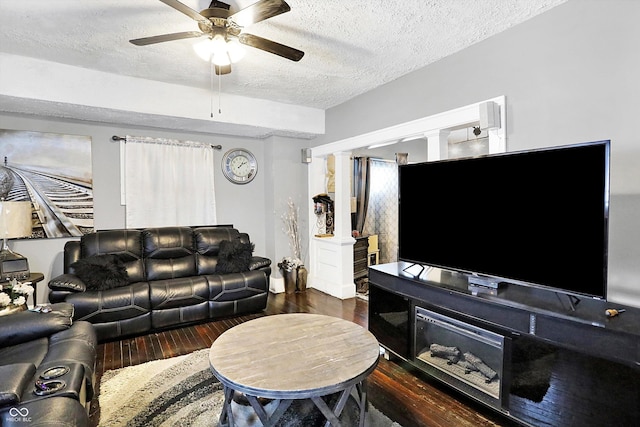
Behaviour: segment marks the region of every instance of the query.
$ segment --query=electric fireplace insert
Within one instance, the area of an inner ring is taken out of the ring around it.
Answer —
[[[510,339],[496,333],[444,315],[419,307],[415,307],[415,342],[416,362],[424,365],[425,370],[435,377],[489,405],[499,409],[505,406],[508,394],[506,373],[503,367],[505,363],[505,342]]]

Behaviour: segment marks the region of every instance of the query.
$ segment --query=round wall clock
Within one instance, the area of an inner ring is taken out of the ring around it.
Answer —
[[[242,149],[232,149],[225,153],[222,159],[222,169],[226,178],[232,182],[238,184],[245,184],[251,181],[255,178],[257,171],[257,162],[255,156],[249,151]]]

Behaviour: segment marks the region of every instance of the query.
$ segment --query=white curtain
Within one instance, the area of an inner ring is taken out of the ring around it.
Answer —
[[[126,228],[134,228],[172,226],[211,225],[216,224],[216,208],[214,192],[214,158],[212,145],[195,142],[126,136],[126,142],[122,144],[124,153],[122,161],[126,218]]]

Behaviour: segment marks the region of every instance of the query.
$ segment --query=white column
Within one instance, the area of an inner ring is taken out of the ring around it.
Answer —
[[[334,234],[342,240],[347,239],[351,239],[351,217],[350,206],[351,178],[350,174],[351,168],[351,152],[334,153],[335,161],[335,223]]]
[[[428,148],[427,151],[427,157],[428,161],[440,160],[448,158],[448,136],[450,132],[449,130],[445,130],[437,129],[429,132],[425,132],[424,135],[427,139]]]
[[[308,278],[308,286],[315,288],[330,295],[343,299],[355,297],[355,284],[353,280],[353,247],[355,240],[351,235],[350,201],[351,157],[351,152],[336,152],[335,157],[335,167],[334,220],[335,224],[333,237],[312,237],[310,248],[310,261],[311,267]],[[317,171],[311,177],[310,187],[312,195],[317,194],[318,186],[320,179],[324,180]]]

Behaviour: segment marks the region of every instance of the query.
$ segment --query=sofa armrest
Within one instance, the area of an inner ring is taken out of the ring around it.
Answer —
[[[25,311],[10,315],[0,317],[0,342],[7,347],[40,338],[50,336],[55,333],[69,328],[72,324],[73,310],[73,305],[66,303],[51,304],[52,311],[47,313],[42,313],[29,311]]]
[[[82,292],[86,291],[86,285],[80,278],[75,275],[71,274],[63,274],[54,278],[49,281],[48,286],[51,290],[58,291],[65,291]]]
[[[0,407],[12,405],[19,403],[24,390],[33,378],[36,371],[35,365],[31,363],[19,363],[2,366],[0,366]]]
[[[249,270],[256,270],[261,268],[268,267],[271,265],[271,260],[265,257],[253,256],[250,263]]]

